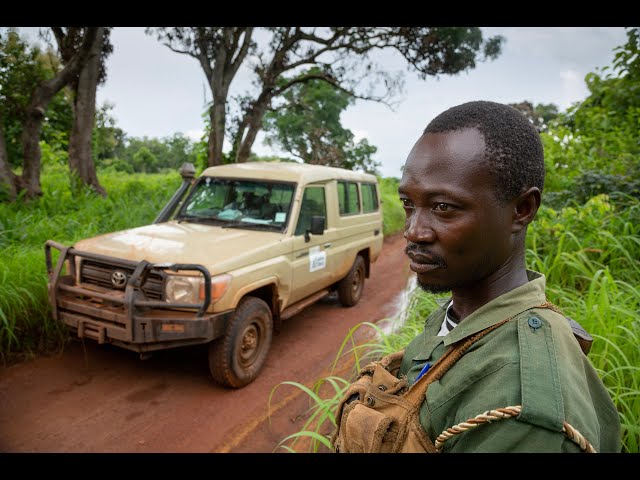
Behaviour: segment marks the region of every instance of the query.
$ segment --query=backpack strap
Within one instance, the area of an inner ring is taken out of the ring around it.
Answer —
[[[485,335],[494,330],[523,312],[519,312],[518,314],[511,316],[464,339],[451,346],[418,381],[414,383],[406,393],[405,397],[415,405],[421,404],[428,385],[439,379],[448,371],[450,367],[460,359],[468,349],[468,348]],[[579,338],[572,325],[572,329],[585,355],[587,354],[590,348],[592,340],[588,333],[573,320],[565,316],[571,325],[571,321],[576,325],[583,335]],[[548,301],[530,308],[545,308],[550,309],[564,316],[558,307]]]
[[[465,354],[469,347],[485,335],[499,327],[514,317],[509,317],[489,327],[458,342],[450,347],[418,381],[414,383],[406,393],[405,398],[415,405],[420,405],[424,399],[424,395],[429,384],[441,378],[449,369],[454,364]]]

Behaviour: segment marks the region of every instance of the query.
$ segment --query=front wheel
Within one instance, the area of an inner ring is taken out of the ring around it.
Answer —
[[[365,262],[362,256],[358,254],[347,276],[340,281],[337,288],[339,300],[343,306],[350,307],[358,303],[363,291],[366,274],[366,269]]]
[[[241,301],[229,322],[223,336],[211,342],[209,349],[209,368],[214,381],[223,385],[234,388],[240,388],[252,382],[258,375],[265,362],[272,341],[273,329],[272,313],[267,303],[256,297],[247,297]]]

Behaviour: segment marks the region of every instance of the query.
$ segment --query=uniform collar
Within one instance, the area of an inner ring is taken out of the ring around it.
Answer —
[[[447,346],[476,333],[499,322],[545,302],[546,298],[545,291],[545,275],[527,269],[528,282],[496,298],[478,309],[462,321],[448,334],[444,338],[444,345]]]

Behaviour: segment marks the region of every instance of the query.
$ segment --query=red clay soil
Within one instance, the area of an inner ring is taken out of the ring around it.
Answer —
[[[296,382],[311,388],[314,382],[328,375],[341,345],[351,328],[363,322],[377,323],[396,314],[410,275],[402,234],[386,238],[381,256],[373,265],[360,302],[352,308],[343,308],[334,296],[327,297],[284,322],[281,332],[275,335],[267,361],[259,377],[251,384],[239,390],[227,389],[212,382],[208,371],[206,347],[185,348],[156,353],[149,359],[142,361],[136,353],[89,341],[74,340],[62,354],[23,362],[0,370],[0,453],[55,453],[168,453],[259,453],[286,452],[276,445],[288,435],[300,431],[308,415],[309,397],[299,389],[280,382]],[[375,333],[371,327],[360,327],[356,338],[361,342]],[[353,370],[349,365],[343,365],[341,376],[348,376]]]

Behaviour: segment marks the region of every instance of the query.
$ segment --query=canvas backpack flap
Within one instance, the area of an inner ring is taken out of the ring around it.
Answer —
[[[379,363],[375,368],[363,397],[346,404],[343,408],[335,443],[336,451],[343,453],[394,453],[402,451],[420,452],[435,451],[434,445],[424,447],[424,443],[430,443],[417,420],[418,408],[401,395],[407,388],[406,379],[398,379]],[[417,425],[410,425],[409,418]]]
[[[593,339],[591,335],[576,321],[569,317],[566,318],[570,325],[573,333],[581,348],[584,354],[588,355],[592,345]]]

